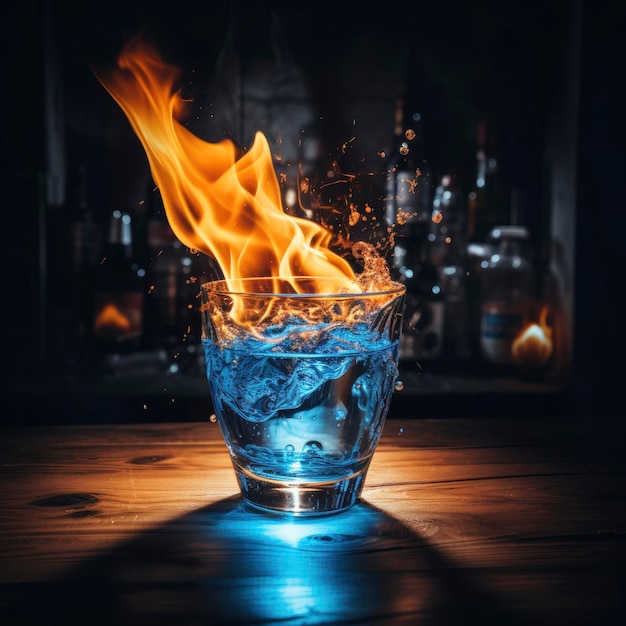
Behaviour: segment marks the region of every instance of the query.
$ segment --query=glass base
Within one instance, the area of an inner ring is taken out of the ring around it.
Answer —
[[[234,468],[243,498],[249,504],[264,511],[302,516],[324,515],[336,513],[349,508],[358,501],[364,485],[367,467],[363,469],[360,473],[336,480],[309,482],[289,482],[271,479],[254,475],[245,469],[234,464]]]

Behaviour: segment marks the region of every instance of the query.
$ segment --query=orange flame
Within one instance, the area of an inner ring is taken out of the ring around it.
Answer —
[[[94,321],[94,327],[97,333],[102,336],[115,336],[128,334],[132,329],[132,325],[130,319],[122,313],[122,311],[113,304],[106,304],[97,315]]]
[[[512,345],[512,354],[516,363],[525,367],[534,368],[542,367],[549,359],[553,351],[552,330],[547,324],[548,307],[543,307],[540,316],[539,323],[532,323],[527,326],[514,341]]]
[[[138,37],[129,42],[120,54],[117,67],[105,73],[95,72],[98,79],[123,110],[146,151],[152,175],[160,191],[169,223],[178,239],[186,246],[203,252],[216,260],[227,282],[240,278],[259,277],[274,278],[276,285],[289,283],[296,293],[302,284],[289,279],[294,276],[326,276],[339,279],[347,292],[363,291],[350,264],[329,248],[332,234],[320,224],[286,214],[283,210],[279,184],[273,166],[269,145],[264,135],[258,132],[251,148],[242,155],[230,140],[210,144],[196,136],[181,123],[187,104],[180,95],[181,70],[165,63],[148,43]]]

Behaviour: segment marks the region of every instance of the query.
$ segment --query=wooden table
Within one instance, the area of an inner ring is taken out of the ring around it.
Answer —
[[[605,452],[619,447],[598,445],[604,439],[563,419],[390,419],[370,469],[362,502],[346,513],[315,519],[287,519],[248,510],[241,504],[231,466],[217,426],[211,422],[105,426],[13,427],[0,430],[0,624],[202,625],[206,624],[502,624],[615,624],[625,616],[626,509],[624,464]]]

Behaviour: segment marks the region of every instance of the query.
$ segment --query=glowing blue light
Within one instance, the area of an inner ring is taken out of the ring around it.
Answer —
[[[286,614],[292,614],[298,616],[305,616],[315,611],[315,607],[318,601],[316,594],[312,587],[301,582],[294,581],[278,587],[277,591],[279,596],[278,600],[285,604]]]
[[[224,502],[193,514],[208,548],[214,556],[223,555],[223,562],[212,562],[207,584],[218,581],[220,594],[211,596],[212,617],[232,623],[305,623],[309,624],[350,623],[365,623],[383,606],[398,606],[406,595],[402,588],[392,584],[380,584],[377,550],[372,549],[378,536],[403,546],[407,531],[393,518],[381,511],[364,503],[360,503],[338,515],[303,517],[264,513],[245,506]],[[193,549],[203,548],[197,537]],[[228,584],[228,577],[236,579],[235,584]],[[252,553],[259,558],[249,558]]]

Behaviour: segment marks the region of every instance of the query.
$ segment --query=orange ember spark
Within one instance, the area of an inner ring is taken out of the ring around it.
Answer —
[[[283,210],[279,184],[274,170],[270,148],[264,135],[258,132],[250,149],[241,155],[231,140],[209,143],[192,134],[181,122],[188,104],[180,96],[181,71],[164,62],[157,52],[141,38],[134,38],[120,53],[117,67],[105,72],[95,72],[98,79],[126,114],[147,155],[152,175],[161,193],[168,221],[178,239],[186,246],[203,252],[216,260],[227,281],[252,277],[272,277],[279,284],[290,283],[297,293],[297,282],[288,280],[294,276],[325,276],[340,280],[346,291],[359,292],[363,289],[348,261],[330,249],[331,233],[320,224],[286,214]],[[379,287],[388,286],[382,278]]]

